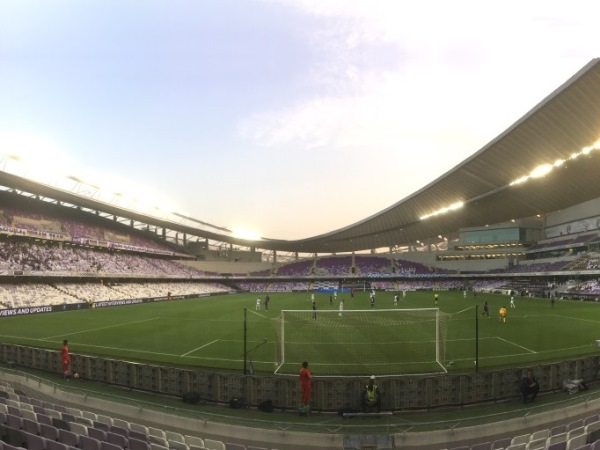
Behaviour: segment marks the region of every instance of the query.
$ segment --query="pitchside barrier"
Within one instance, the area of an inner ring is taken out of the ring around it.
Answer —
[[[186,393],[197,393],[201,402],[228,404],[234,398],[243,399],[246,405],[255,407],[267,400],[271,400],[275,410],[295,409],[299,406],[300,390],[297,376],[259,375],[254,376],[133,363],[124,361],[72,354],[72,370],[80,375],[81,383],[91,380],[183,398]],[[512,368],[475,373],[390,377],[377,377],[377,383],[382,394],[382,411],[398,411],[408,409],[425,409],[507,399],[519,396],[519,381],[523,373],[523,369]],[[359,409],[360,394],[368,377],[314,377],[312,387],[311,409],[322,411],[339,411],[345,408]],[[597,381],[600,376],[600,356],[596,355],[552,363],[537,365],[532,367],[543,392],[562,390],[562,384],[564,379],[583,379],[586,383]],[[59,351],[34,348],[11,344],[0,344],[0,361],[18,368],[32,368],[58,374],[62,373]]]

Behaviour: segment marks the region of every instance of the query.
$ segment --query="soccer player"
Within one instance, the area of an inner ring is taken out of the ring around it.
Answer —
[[[317,312],[316,303],[313,302],[312,305],[312,311],[313,309],[312,318],[314,320],[316,320],[317,316]]]
[[[499,310],[499,319],[501,323],[506,323],[506,317],[507,311],[505,307],[503,305]]]
[[[308,363],[309,362],[305,361],[302,363],[302,367],[299,372],[299,380],[301,388],[301,407],[308,407],[310,399],[311,381],[312,376],[310,371],[308,368]]]
[[[69,378],[71,374],[70,369],[70,354],[68,346],[68,340],[64,339],[66,340],[63,340],[63,346],[61,352],[61,359],[63,374],[63,378],[68,379]]]
[[[406,299],[406,290],[403,290],[403,299]]]
[[[510,308],[516,308],[516,306],[514,302],[514,295],[511,295],[510,300]]]
[[[269,308],[270,298],[268,294],[267,294],[265,298],[264,304],[265,306],[265,310],[268,310]]]
[[[261,309],[261,299],[259,298],[257,298],[256,302],[256,306],[255,308],[257,311]]]
[[[489,302],[485,301],[483,306],[483,310],[481,314],[482,316],[485,315],[489,318],[489,308],[488,303]]]
[[[340,301],[339,306],[339,311],[338,316],[341,317],[344,309],[344,301],[343,297]]]
[[[397,306],[398,304],[398,294],[395,294],[394,297],[394,306]]]
[[[370,297],[370,305],[371,309],[374,309],[375,307],[375,296],[372,294]]]
[[[438,303],[439,296],[436,292],[434,295],[434,302],[436,306]]]

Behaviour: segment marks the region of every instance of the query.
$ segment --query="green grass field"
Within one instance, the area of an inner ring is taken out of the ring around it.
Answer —
[[[208,367],[220,370],[243,371],[244,335],[244,308],[247,309],[247,345],[256,372],[273,372],[277,361],[275,332],[281,310],[311,309],[308,293],[277,294],[272,293],[269,311],[255,311],[256,294],[238,294],[174,301],[25,316],[4,317],[0,319],[0,339],[4,342],[59,350],[63,339],[68,339],[72,354],[100,355],[127,360],[190,367]],[[552,307],[548,299],[516,298],[516,309],[509,309],[509,297],[482,293],[475,297],[456,292],[440,292],[439,309],[449,315],[446,351],[446,361],[453,361],[448,370],[473,370],[475,355],[475,306],[481,311],[484,300],[490,304],[490,318],[479,317],[479,369],[510,366],[522,367],[540,361],[553,361],[600,351],[595,342],[600,336],[600,304],[587,302],[559,301]],[[348,374],[381,373],[377,367],[357,368],[369,347],[358,345],[325,345],[339,343],[340,333],[336,327],[323,322],[325,314],[319,314],[317,321],[307,324],[302,335],[307,341],[318,335],[318,360],[349,368],[341,371]],[[385,343],[395,357],[406,363],[396,370],[406,373],[429,371],[417,364],[423,353],[416,330],[399,333],[398,327],[376,327],[376,334],[365,336],[357,329],[356,334],[375,343]],[[398,308],[431,308],[435,306],[432,292],[409,292],[405,301],[401,299]],[[358,292],[352,300],[345,294],[345,310],[370,310],[367,292]],[[393,309],[393,293],[378,292],[376,309]],[[338,305],[329,306],[329,294],[315,294],[319,312],[330,309],[337,311]],[[499,323],[497,310],[503,305],[508,308],[507,324]],[[312,355],[311,367],[315,375],[319,375],[319,363]],[[295,372],[302,359],[297,355],[298,361],[286,359]],[[348,313],[339,321],[351,322]],[[326,320],[338,320],[337,313]],[[323,334],[323,330],[331,330],[329,336]],[[320,335],[315,331],[319,325]]]

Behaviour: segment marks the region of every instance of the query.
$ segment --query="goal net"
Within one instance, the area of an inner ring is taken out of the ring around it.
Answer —
[[[315,313],[311,310],[282,310],[277,333],[277,374],[297,374],[303,361],[308,361],[312,371],[320,376],[340,376],[395,375],[445,372],[445,352],[448,315],[440,312],[437,308],[423,309],[361,310],[320,310]]]

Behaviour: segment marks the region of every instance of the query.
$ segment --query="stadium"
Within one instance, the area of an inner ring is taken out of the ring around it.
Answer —
[[[144,449],[371,448],[596,448],[600,423],[597,389],[600,363],[599,305],[600,281],[600,60],[594,59],[486,146],[430,184],[379,213],[338,230],[297,240],[239,238],[226,228],[174,212],[163,218],[94,199],[95,190],[74,174],[72,191],[61,189],[5,171],[0,172],[1,328],[0,357],[5,384],[4,447],[51,448],[29,436],[25,423],[48,413],[29,414],[36,406],[55,413],[72,434],[88,436],[103,419],[110,435],[119,429]],[[309,361],[314,374],[310,417],[298,416],[300,395],[297,374],[303,360]],[[523,409],[518,386],[525,368],[533,368],[540,386],[539,408]],[[361,386],[374,374],[382,391],[381,412],[362,413],[359,403]],[[72,370],[79,380],[61,378],[60,345],[67,337],[73,357]],[[133,442],[115,438],[110,447],[96,438],[101,449],[133,448]],[[564,393],[565,380],[577,380],[589,393]],[[183,399],[191,406],[169,406],[169,414],[141,402],[151,396],[155,404],[176,405]],[[497,310],[515,301],[505,324],[497,319]],[[492,426],[476,426],[501,420],[503,440]],[[80,437],[70,435],[71,446],[86,449]],[[130,397],[141,396],[129,403],[113,403],[117,397]],[[149,433],[163,425],[162,436]]]

